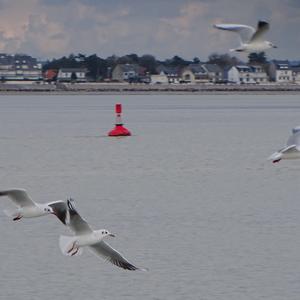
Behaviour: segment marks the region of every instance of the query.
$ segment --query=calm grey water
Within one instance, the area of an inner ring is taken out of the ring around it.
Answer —
[[[59,235],[70,233],[54,216],[13,222],[1,213],[0,219],[0,299],[44,300],[61,299],[105,299],[162,300],[197,299],[210,300],[223,299],[238,300],[245,299],[298,300],[300,292],[300,210],[299,184],[300,161],[283,161],[275,166],[265,159],[285,143],[292,127],[300,124],[300,96],[231,96],[156,96],[133,95],[121,96],[83,96],[0,96],[0,189],[19,187],[26,188],[34,200],[43,202],[74,197],[80,214],[96,229],[106,228],[118,236],[108,242],[134,263],[149,268],[149,272],[126,272],[95,257],[86,249],[81,257],[63,257],[58,246]],[[114,124],[114,105],[117,101],[123,103],[125,124],[134,133],[132,137],[117,139],[104,137]],[[0,210],[13,206],[7,198],[1,198]]]

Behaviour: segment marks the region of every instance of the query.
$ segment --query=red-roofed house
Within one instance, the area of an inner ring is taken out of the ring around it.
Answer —
[[[44,73],[44,80],[51,82],[49,81],[55,81],[57,77],[58,71],[54,69],[48,69],[50,70],[46,70]]]

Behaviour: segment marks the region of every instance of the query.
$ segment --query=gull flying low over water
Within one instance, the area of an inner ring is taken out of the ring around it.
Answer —
[[[261,52],[268,49],[273,48],[278,48],[274,44],[270,42],[263,39],[262,37],[269,28],[269,24],[265,21],[259,21],[256,29],[250,26],[241,24],[215,24],[214,27],[218,29],[230,31],[234,32],[238,34],[240,39],[240,47],[234,49],[230,49],[230,51],[245,52]]]
[[[34,202],[29,196],[26,191],[27,190],[21,189],[11,189],[9,190],[4,190],[0,191],[0,196],[7,196],[13,201],[17,208],[4,210],[4,212],[7,216],[12,217],[14,221],[19,220],[22,218],[29,218],[38,217],[50,214],[54,214],[64,223],[65,223],[67,211],[65,202],[60,200],[43,204]]]
[[[96,255],[101,257],[115,265],[121,268],[128,270],[147,270],[145,269],[139,268],[130,263],[127,259],[109,245],[102,240],[106,237],[113,237],[115,236],[106,229],[96,230],[92,230],[88,223],[79,215],[73,204],[74,200],[70,199],[67,200],[68,212],[65,216],[67,218],[64,223],[67,224],[74,233],[74,236],[60,236],[60,240],[59,242],[62,253],[67,256],[71,256],[80,255],[83,251],[82,247],[88,246],[91,251]]]
[[[286,147],[283,148],[277,151],[271,155],[268,159],[273,161],[271,162],[276,163],[283,159],[299,159],[300,157],[300,126],[292,129],[292,134],[288,139]]]

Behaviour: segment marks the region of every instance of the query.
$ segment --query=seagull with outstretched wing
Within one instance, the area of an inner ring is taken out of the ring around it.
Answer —
[[[6,196],[10,198],[17,208],[12,209],[7,209],[3,211],[7,216],[12,217],[14,221],[19,220],[22,218],[29,218],[38,217],[50,214],[55,214],[65,225],[66,215],[68,212],[66,202],[61,200],[51,202],[47,203],[37,203],[32,200],[28,194],[26,190],[18,188],[13,188],[15,189],[3,190],[0,191],[0,196]]]
[[[88,223],[80,216],[74,206],[74,199],[68,199],[67,202],[68,212],[68,216],[69,220],[66,223],[74,233],[74,236],[60,236],[60,246],[61,250],[64,255],[71,256],[78,255],[82,253],[82,247],[88,246],[92,252],[98,256],[100,256],[106,260],[119,267],[128,270],[145,270],[145,269],[136,267],[131,263],[120,253],[102,240],[107,236],[113,237],[115,236],[106,229],[96,230],[92,230]]]
[[[274,44],[268,41],[263,39],[263,36],[267,30],[268,31],[270,26],[268,22],[264,21],[259,21],[256,29],[251,26],[240,24],[214,24],[214,27],[218,29],[223,30],[234,32],[238,34],[240,39],[240,46],[234,49],[230,49],[230,51],[245,52],[261,52],[271,48],[278,48]]]
[[[283,159],[299,159],[300,157],[300,127],[296,127],[292,129],[292,134],[288,139],[286,146],[272,154],[268,159],[268,160],[272,160],[273,163],[277,163]]]

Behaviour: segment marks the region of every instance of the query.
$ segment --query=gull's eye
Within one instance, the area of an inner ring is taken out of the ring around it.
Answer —
[[[107,231],[105,231],[105,234],[107,234]]]
[[[104,234],[104,231],[102,231],[102,234]]]

